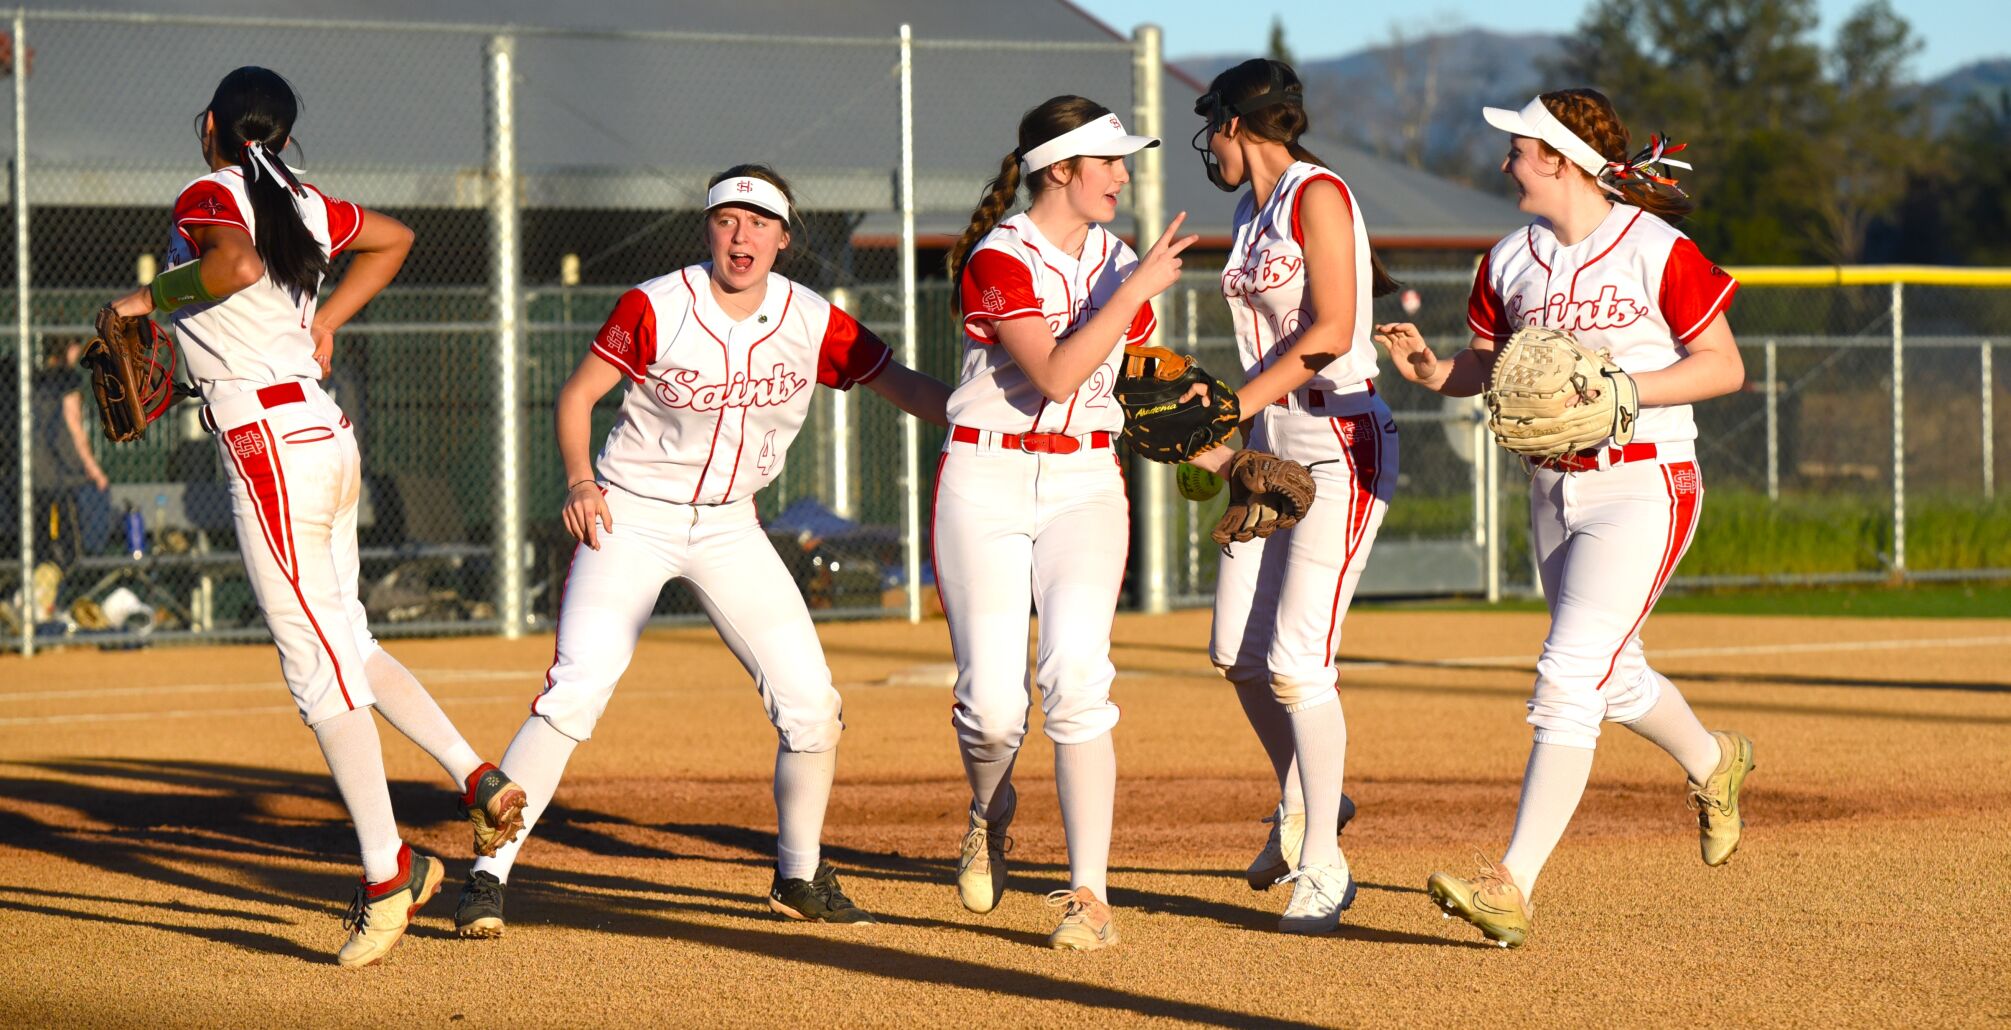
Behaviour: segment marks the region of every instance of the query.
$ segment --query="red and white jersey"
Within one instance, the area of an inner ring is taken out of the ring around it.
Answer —
[[[1042,316],[1058,342],[1101,311],[1139,261],[1129,246],[1099,225],[1090,225],[1078,257],[1069,255],[1044,238],[1024,212],[1000,223],[969,253],[961,279],[960,306],[966,342],[959,384],[947,403],[951,424],[1004,433],[1056,433],[1078,436],[1095,431],[1120,431],[1124,422],[1121,409],[1112,397],[1124,346],[1148,339],[1157,324],[1150,303],[1143,305],[1102,364],[1065,401],[1051,402],[997,343],[996,323],[1024,317]]]
[[[808,415],[813,383],[844,390],[878,376],[892,356],[880,338],[814,292],[771,272],[761,308],[737,323],[717,304],[710,282],[708,262],[648,281],[624,293],[592,344],[593,352],[630,378],[620,414],[595,463],[601,479],[632,494],[679,504],[721,505],[751,496],[780,474],[786,451]]]
[[[314,345],[309,330],[318,299],[313,292],[298,296],[269,277],[213,303],[185,305],[170,315],[183,358],[199,389],[218,381],[240,380],[250,387],[297,379],[319,380],[321,371],[313,356]],[[200,257],[192,233],[205,224],[237,227],[256,239],[255,217],[241,169],[228,166],[185,185],[175,203],[168,258],[171,267]],[[332,259],[352,242],[362,223],[362,210],[351,202],[330,198],[308,185],[305,197],[293,198],[304,224]]]
[[[1347,333],[1352,342],[1349,350],[1313,376],[1306,386],[1330,393],[1344,393],[1371,381],[1377,373],[1375,346],[1371,337],[1373,311],[1372,276],[1368,235],[1346,184],[1332,170],[1307,162],[1295,162],[1285,171],[1260,209],[1253,190],[1245,193],[1236,211],[1234,240],[1222,278],[1222,290],[1230,308],[1246,379],[1255,377],[1294,345],[1314,319],[1304,271],[1304,228],[1298,205],[1308,184],[1322,180],[1335,183],[1349,210],[1356,261],[1348,284],[1356,295],[1353,322]]]
[[[1540,220],[1499,240],[1479,265],[1469,301],[1469,327],[1475,335],[1502,342],[1523,326],[1536,325],[1569,331],[1588,349],[1609,352],[1614,363],[1631,374],[1666,369],[1688,354],[1683,345],[1703,331],[1730,304],[1739,283],[1705,257],[1684,233],[1638,207],[1617,203],[1589,236],[1570,247],[1561,245],[1547,222]],[[1672,442],[1695,440],[1697,431],[1690,404],[1643,407],[1635,432],[1637,442]]]

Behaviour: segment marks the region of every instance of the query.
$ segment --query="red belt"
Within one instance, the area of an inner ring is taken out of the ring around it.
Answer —
[[[303,388],[299,381],[288,381],[261,388],[256,391],[256,397],[264,408],[269,409],[295,403],[303,403],[305,399]],[[199,425],[207,432],[214,434],[218,429],[209,405],[205,404],[199,414]]]
[[[1305,406],[1312,409],[1322,407],[1326,404],[1327,395],[1324,391],[1312,388],[1304,388]],[[1291,394],[1289,393],[1273,402],[1277,406],[1288,406],[1288,401]],[[1367,381],[1365,385],[1367,394],[1373,397],[1376,393],[1373,381]]]
[[[997,443],[1003,449],[1035,453],[1071,454],[1086,444],[1090,449],[1107,449],[1111,447],[1111,434],[1106,431],[1095,431],[1081,438],[1055,433],[1034,433],[1024,434],[992,433]],[[965,426],[956,426],[950,436],[954,442],[976,444],[981,442],[985,431]]]
[[[1593,448],[1555,458],[1539,460],[1531,459],[1531,463],[1539,467],[1559,471],[1593,471],[1601,468],[1599,460],[1601,448]],[[1655,443],[1628,443],[1622,448],[1607,448],[1607,468],[1626,463],[1653,459],[1658,455]]]

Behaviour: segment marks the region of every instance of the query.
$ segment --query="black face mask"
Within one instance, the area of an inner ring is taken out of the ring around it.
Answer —
[[[1218,189],[1232,193],[1240,186],[1225,179],[1215,155],[1209,149],[1208,140],[1227,125],[1231,120],[1280,103],[1301,101],[1302,90],[1286,87],[1279,65],[1270,62],[1271,81],[1266,92],[1240,102],[1233,103],[1225,101],[1219,92],[1209,92],[1196,100],[1194,112],[1208,121],[1193,137],[1191,144],[1202,158],[1208,180]]]

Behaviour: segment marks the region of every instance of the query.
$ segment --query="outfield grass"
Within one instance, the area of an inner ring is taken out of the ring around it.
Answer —
[[[1671,591],[1657,604],[1657,612],[1698,614],[1955,618],[2011,618],[2011,582],[1969,582],[1961,583],[1926,583],[1897,586],[1847,586],[1684,591]],[[1542,599],[1514,598],[1493,604],[1467,599],[1386,602],[1358,601],[1358,605],[1389,609],[1464,611],[1543,611]]]

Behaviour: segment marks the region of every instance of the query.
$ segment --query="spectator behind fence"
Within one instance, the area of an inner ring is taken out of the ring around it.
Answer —
[[[109,480],[93,454],[84,423],[83,378],[77,367],[83,342],[71,337],[51,337],[44,342],[42,364],[32,383],[34,536],[38,560],[67,568],[77,557],[102,551],[110,528]]]

